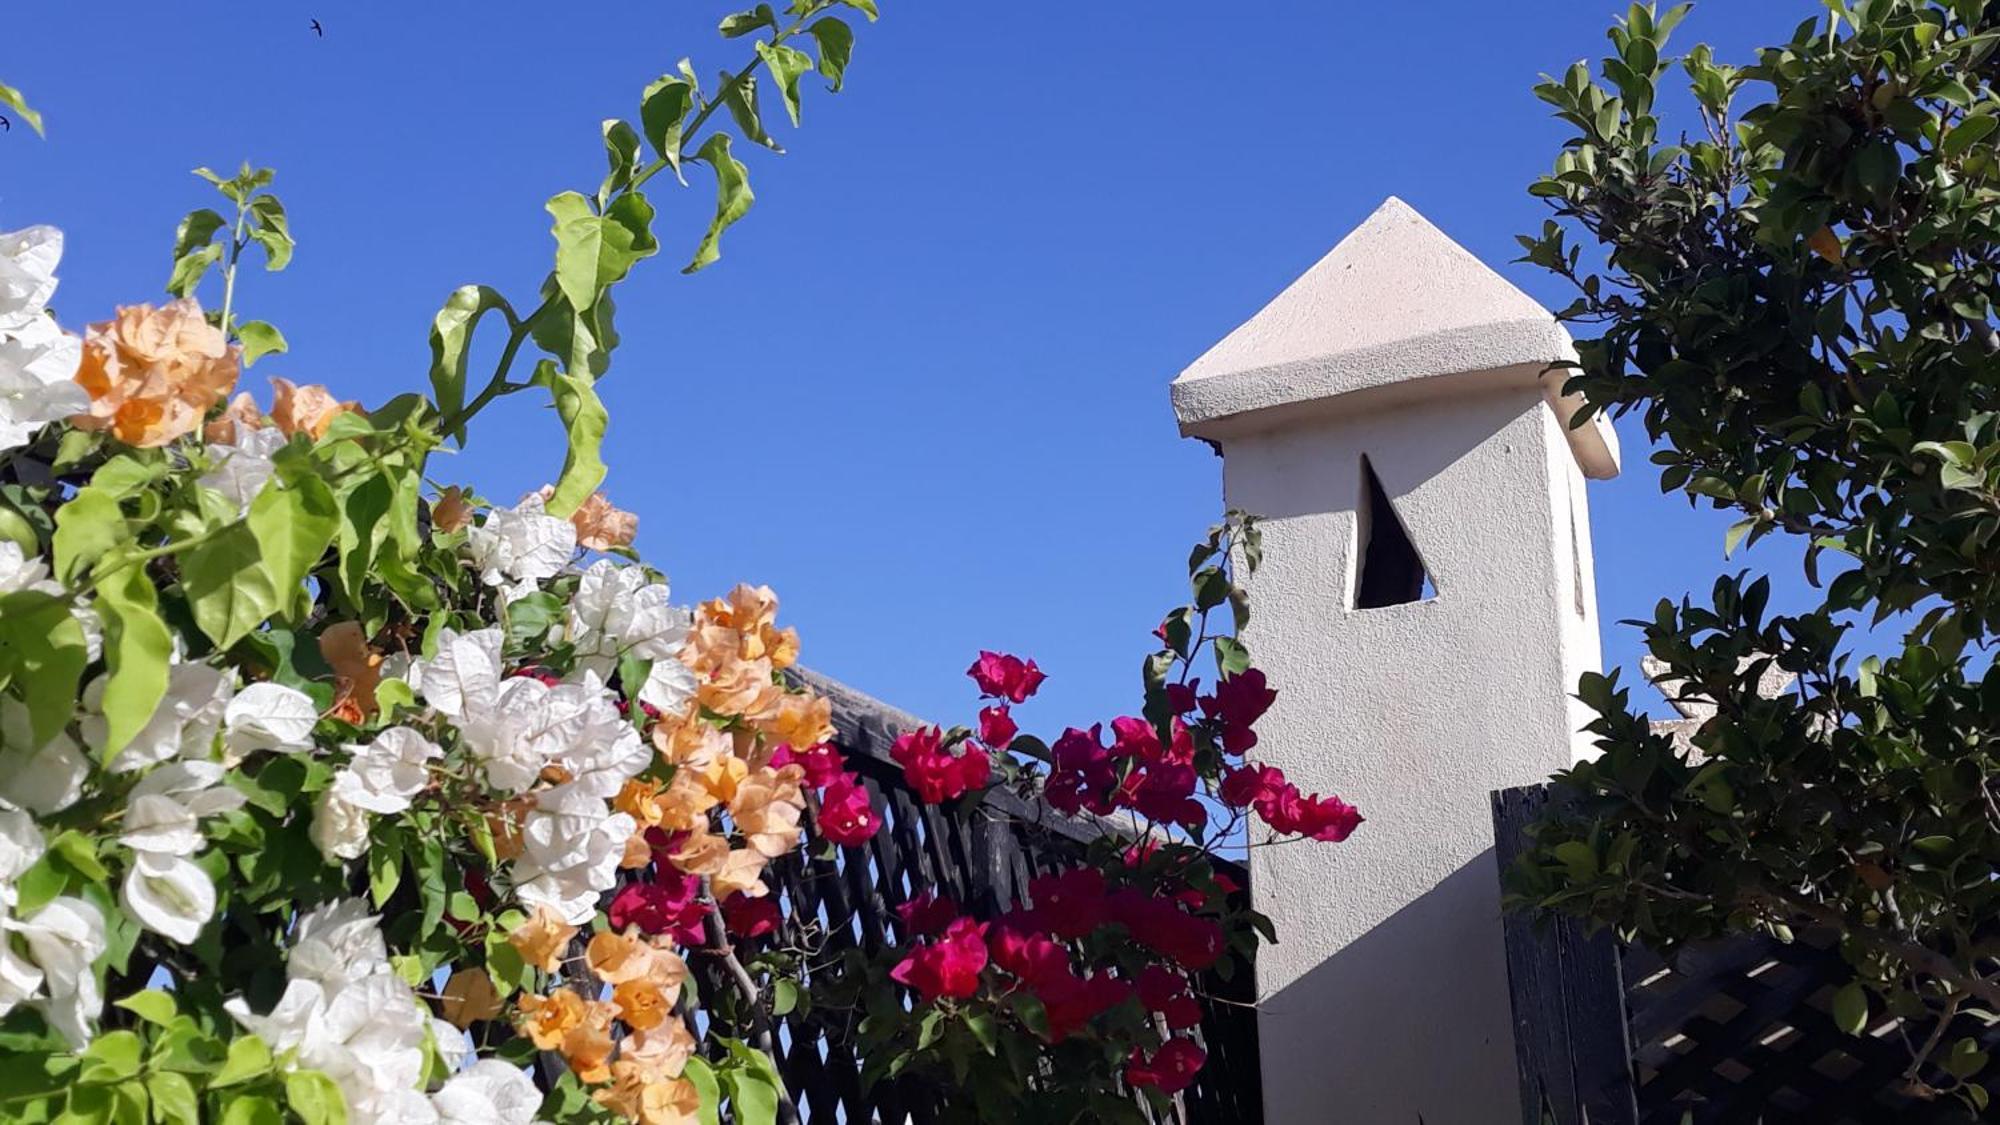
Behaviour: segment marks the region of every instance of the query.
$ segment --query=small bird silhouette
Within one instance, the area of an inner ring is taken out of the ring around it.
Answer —
[[[0,116],[0,131],[11,132],[11,121],[4,116]]]
[[[317,36],[323,38],[324,32],[321,23],[317,19],[313,19],[310,24],[311,28]]]

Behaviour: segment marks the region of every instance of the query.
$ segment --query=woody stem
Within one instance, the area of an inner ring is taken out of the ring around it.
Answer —
[[[709,877],[703,876],[701,880],[701,899],[710,907],[703,920],[706,943],[704,951],[720,960],[738,993],[751,1012],[753,1044],[776,1064],[776,1046],[768,1015],[758,986],[738,957],[728,938]],[[778,1102],[777,1125],[799,1125],[798,1111],[787,1090],[781,1085],[777,1091]]]

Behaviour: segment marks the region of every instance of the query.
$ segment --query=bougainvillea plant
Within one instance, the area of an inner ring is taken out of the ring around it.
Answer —
[[[752,198],[717,109],[742,139],[771,146],[757,92],[775,91],[795,123],[807,74],[841,85],[854,40],[841,8],[874,18],[873,0],[797,0],[728,17],[723,35],[754,40],[750,61],[706,94],[688,64],[646,88],[637,124],[605,122],[609,171],[595,191],[551,198],[556,262],[530,312],[483,286],[457,291],[433,321],[431,391],[369,407],[276,377],[267,401],[239,389],[245,368],[288,350],[278,327],[240,315],[245,254],[284,269],[295,243],[268,169],[203,175],[227,206],[194,210],[177,231],[165,304],[124,306],[75,335],[49,315],[63,235],[45,225],[0,235],[0,1121],[254,1125],[268,1122],[765,1124],[799,1117],[774,1058],[773,1021],[805,1003],[865,1012],[851,1027],[869,1073],[957,1074],[1000,1101],[962,1112],[1037,1119],[1035,1105],[1101,1107],[1108,1118],[1182,1089],[1202,1065],[1192,974],[1235,964],[1264,926],[1213,868],[1211,849],[1237,837],[1248,807],[1276,832],[1338,840],[1360,819],[1337,799],[1303,798],[1275,773],[1242,762],[1271,693],[1237,642],[1206,627],[1211,610],[1245,612],[1231,554],[1255,565],[1255,527],[1235,516],[1211,534],[1192,564],[1196,600],[1162,624],[1142,715],[1045,744],[1017,732],[1011,712],[1041,681],[1032,663],[988,653],[972,669],[989,702],[976,730],[914,731],[896,748],[913,792],[969,810],[1002,787],[1105,820],[1105,841],[1032,890],[1033,908],[977,920],[934,898],[905,909],[899,949],[813,973],[811,939],[773,873],[805,851],[866,845],[883,820],[831,739],[830,704],[788,674],[800,651],[770,589],[746,586],[688,608],[630,550],[637,522],[600,493],[605,410],[594,389],[616,341],[610,288],[659,247],[647,183],[709,167],[718,201],[687,270],[704,268]],[[467,437],[485,405],[512,393],[547,393],[568,439],[554,483],[511,504],[430,482],[430,455]],[[497,366],[481,386],[467,384],[473,337],[481,326],[505,326]],[[1206,691],[1191,672],[1205,652],[1218,670]],[[0,98],[34,124],[18,91],[0,85]]]
[[[1362,822],[1358,811],[1337,797],[1304,796],[1275,768],[1245,758],[1256,746],[1255,724],[1277,697],[1234,634],[1248,618],[1247,601],[1234,579],[1236,565],[1254,566],[1261,549],[1255,521],[1233,512],[1193,552],[1189,566],[1193,601],[1169,613],[1155,633],[1161,647],[1146,659],[1141,713],[1063,732],[1052,744],[1019,732],[1013,709],[1034,695],[1044,676],[1034,662],[987,651],[968,669],[983,702],[974,726],[903,732],[891,752],[920,801],[955,805],[958,815],[1005,815],[975,804],[990,789],[1010,789],[1029,803],[1106,827],[1066,866],[1029,880],[1025,904],[982,918],[931,890],[896,908],[899,943],[871,961],[857,951],[815,999],[860,1010],[856,1039],[869,1076],[913,1073],[966,1095],[945,1101],[949,1121],[1146,1121],[1141,1105],[1178,1120],[1176,1097],[1194,1081],[1207,1059],[1195,1031],[1204,1018],[1203,977],[1239,974],[1271,927],[1219,865],[1220,849],[1301,839],[1344,841]],[[1225,630],[1213,618],[1226,607],[1232,620]],[[882,989],[883,976],[904,989]]]

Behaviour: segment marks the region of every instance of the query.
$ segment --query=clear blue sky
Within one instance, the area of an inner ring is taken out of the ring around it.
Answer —
[[[966,666],[982,646],[1032,654],[1051,675],[1030,730],[1135,709],[1139,661],[1160,611],[1183,598],[1184,549],[1220,510],[1218,463],[1203,445],[1177,438],[1166,392],[1171,377],[1309,265],[1389,194],[1397,194],[1546,304],[1567,296],[1536,271],[1507,263],[1543,212],[1523,189],[1551,160],[1563,133],[1528,91],[1537,74],[1602,54],[1610,1],[1208,4],[969,4],[883,0],[884,19],[861,30],[846,93],[808,96],[803,131],[778,130],[790,155],[751,157],[757,208],[726,240],[724,262],[693,279],[676,273],[713,204],[706,189],[656,194],[668,250],[619,291],[621,347],[602,391],[613,412],[608,490],[643,517],[639,546],[689,600],[749,579],[776,587],[813,667],[945,722],[971,716]],[[635,114],[638,91],[685,53],[709,76],[744,52],[713,33],[725,4],[187,0],[176,4],[37,4],[11,14],[0,68],[49,118],[46,143],[19,126],[0,138],[0,228],[53,221],[71,236],[56,308],[71,327],[161,293],[175,221],[210,198],[188,168],[251,161],[276,167],[300,247],[288,273],[247,277],[241,307],[285,330],[294,352],[259,363],[247,386],[279,373],[371,404],[426,384],[429,317],[455,285],[484,281],[529,304],[551,257],[546,197],[597,183],[600,118]],[[1708,584],[1722,567],[1722,518],[1659,495],[1637,424],[1626,423],[1627,475],[1591,494],[1608,662],[1636,660],[1635,633],[1611,623]],[[522,395],[483,418],[467,453],[435,468],[507,499],[554,477],[562,456],[556,421]],[[1680,32],[1737,57],[1820,10],[1808,0],[1712,0]],[[1792,553],[1760,545],[1747,561],[1790,572]]]

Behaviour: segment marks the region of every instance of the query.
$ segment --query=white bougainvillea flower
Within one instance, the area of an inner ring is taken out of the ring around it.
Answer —
[[[549,733],[555,747],[548,762],[560,767],[569,779],[536,794],[539,805],[547,809],[574,812],[594,802],[599,808],[619,791],[625,782],[645,769],[652,757],[652,751],[621,712],[614,699],[592,673],[586,672],[582,683],[558,685],[550,691],[550,712],[564,717]]]
[[[62,233],[52,226],[38,226],[0,234],[0,451],[25,445],[40,427],[89,408],[89,394],[73,380],[82,356],[81,340],[62,331],[46,313],[46,305],[58,285],[54,274],[62,253]]]
[[[318,713],[310,697],[296,689],[270,682],[262,682],[248,685],[228,703],[224,717],[225,741],[230,759],[235,760],[254,752],[268,750],[291,752],[309,748]]]
[[[173,796],[160,793],[147,793],[128,797],[119,842],[139,853],[166,856],[187,856],[199,851],[205,841],[200,831],[198,818],[188,806]]]
[[[216,490],[228,499],[240,513],[245,512],[275,471],[273,457],[287,442],[286,434],[275,427],[254,428],[238,425],[234,441],[226,444],[209,444],[204,449],[212,467],[198,481],[199,485]]]
[[[380,923],[360,898],[344,898],[317,908],[301,919],[295,930],[286,968],[290,978],[314,980],[330,987],[391,970],[386,943],[380,931]]]
[[[211,879],[204,870],[183,855],[142,852],[135,853],[135,860],[120,888],[120,902],[126,912],[143,927],[183,945],[192,943],[214,914],[218,898]]]
[[[382,731],[367,745],[348,745],[353,760],[334,777],[331,790],[338,798],[355,807],[382,814],[398,813],[409,808],[413,796],[424,788],[429,778],[427,762],[442,755],[442,750],[415,730],[403,726]]]
[[[481,581],[488,586],[508,587],[502,600],[510,600],[532,591],[536,582],[555,576],[569,563],[577,547],[575,527],[568,521],[545,513],[542,498],[538,494],[527,496],[513,509],[497,508],[488,513],[483,522],[469,531],[466,547],[472,565],[479,571]]]
[[[351,1125],[403,1125],[434,1120],[435,1114],[420,1088],[431,1018],[428,1010],[389,965],[377,921],[358,900],[344,899],[306,914],[296,929],[287,968],[289,983],[274,1010],[256,1015],[239,997],[225,1002],[225,1010],[293,1066],[323,1071],[340,1087]]]
[[[78,799],[91,767],[73,739],[63,731],[37,749],[34,745],[30,715],[25,704],[11,697],[0,698],[0,799],[44,816],[68,807]]]
[[[432,1097],[438,1120],[445,1125],[531,1125],[542,1101],[542,1095],[522,1069],[496,1059],[484,1059],[474,1063],[448,1081]]]
[[[681,651],[692,623],[692,613],[671,604],[668,585],[651,581],[642,568],[599,559],[583,572],[568,609],[568,638],[575,649],[579,666],[608,679],[619,656],[627,654],[650,661],[669,659]]]
[[[530,813],[522,826],[523,851],[512,867],[517,895],[526,909],[545,905],[572,925],[585,923],[594,915],[600,895],[614,885],[625,844],[637,825],[627,813],[606,814],[600,803],[592,813],[557,813],[539,809]]]
[[[432,1042],[440,1062],[446,1072],[457,1072],[476,1052],[475,1047],[467,1033],[441,1017],[433,1017],[431,1021]]]
[[[491,706],[468,714],[460,723],[461,738],[469,753],[481,763],[488,785],[511,794],[524,793],[586,723],[585,714],[596,694],[580,685],[549,685],[530,677],[506,678]]]
[[[21,936],[30,958],[44,975],[44,995],[34,1002],[57,1031],[77,1050],[88,1044],[93,1035],[91,1024],[102,1012],[103,1000],[91,965],[107,949],[104,918],[96,906],[79,898],[63,896],[51,900],[26,920],[5,922],[5,927]]]
[[[39,967],[16,951],[9,942],[0,939],[0,1017],[4,1017],[16,1007],[35,998],[39,992],[45,976]]]
[[[223,764],[211,761],[182,760],[166,764],[150,772],[135,785],[128,795],[128,806],[142,799],[155,795],[175,800],[197,819],[213,816],[241,807],[247,799],[241,792],[222,783],[228,769]]]
[[[357,858],[366,853],[369,842],[369,812],[350,804],[330,788],[321,792],[314,805],[313,816],[309,829],[309,838],[329,863],[337,863]]]
[[[292,978],[272,1011],[262,1015],[252,1012],[241,998],[233,998],[225,1002],[224,1009],[248,1030],[260,1038],[277,1054],[297,1049],[304,1043],[312,1023],[323,1009],[325,1001],[325,989],[314,981]]]
[[[60,596],[64,589],[50,578],[50,572],[45,561],[39,557],[27,558],[20,545],[11,540],[0,541],[0,595],[30,590]]]
[[[440,631],[436,654],[432,659],[413,662],[409,674],[409,682],[428,704],[444,715],[457,719],[479,710],[490,709],[498,695],[502,673],[503,632],[495,627],[461,634],[447,627]]]
[[[46,849],[46,843],[33,817],[25,811],[0,800],[0,907],[10,907],[15,901],[15,885],[18,879],[38,862]]]
[[[36,225],[15,231],[0,233],[0,330],[14,330],[42,315],[58,284],[55,272],[62,256],[64,236],[58,228],[47,225]]]
[[[170,668],[168,690],[143,728],[108,764],[112,772],[132,772],[176,757],[209,758],[234,688],[227,673],[201,662],[177,662]],[[100,709],[105,680],[101,677],[87,686],[82,696],[86,711],[79,724],[85,745],[98,748],[105,744],[107,725]]]
[[[668,585],[651,581],[641,568],[600,560],[584,571],[568,610],[567,637],[577,653],[577,670],[608,679],[621,656],[628,655],[651,662],[649,674],[637,695],[642,702],[664,711],[679,711],[697,689],[695,673],[678,660],[692,622],[691,613],[671,604]]]

